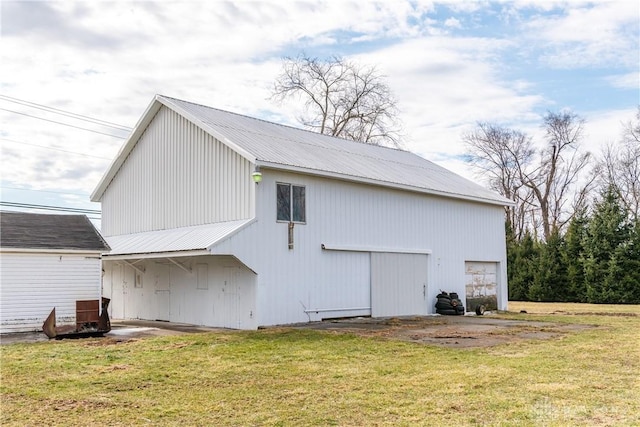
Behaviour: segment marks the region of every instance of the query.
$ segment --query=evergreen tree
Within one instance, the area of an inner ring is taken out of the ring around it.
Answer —
[[[640,303],[640,238],[637,221],[633,227],[629,226],[628,241],[617,247],[609,261],[608,270],[604,282],[604,289],[611,301],[616,301],[620,303]]]
[[[564,237],[564,242],[562,254],[563,262],[566,267],[567,286],[563,300],[569,302],[587,302],[585,278],[584,275],[584,246],[587,229],[588,219],[585,208],[576,213],[569,225],[566,233]]]
[[[629,282],[627,285],[631,290],[630,294],[632,295],[628,303],[640,304],[640,218],[636,217],[631,234],[630,242],[627,253],[625,264],[623,268],[627,273],[629,278]]]
[[[528,292],[530,287],[533,282],[533,278],[535,263],[538,255],[537,246],[530,232],[527,230],[520,242],[514,242],[511,248],[511,253],[508,257],[513,260],[508,266],[509,296],[511,300],[521,301],[528,300]]]
[[[620,303],[627,302],[630,295],[626,288],[631,286],[632,277],[624,269],[633,231],[628,220],[627,215],[618,198],[617,194],[613,188],[609,187],[602,195],[601,200],[595,204],[594,212],[588,226],[585,241],[585,279],[588,302],[597,303]]]
[[[534,264],[533,277],[533,281],[528,291],[528,299],[535,301],[566,301],[565,293],[568,286],[567,269],[562,256],[563,248],[563,238],[556,229],[548,237],[546,242],[539,243],[538,256]]]

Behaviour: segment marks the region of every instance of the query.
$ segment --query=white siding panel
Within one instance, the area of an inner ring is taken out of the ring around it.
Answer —
[[[41,330],[44,321],[55,306],[58,324],[71,323],[75,322],[75,300],[93,300],[101,298],[101,260],[97,257],[66,255],[10,254],[3,253],[0,257],[0,320],[2,332]]]
[[[253,199],[254,184],[251,178],[253,167],[251,163],[201,129],[168,108],[162,107],[143,134],[114,179],[109,185],[102,199],[102,233],[107,236],[251,218],[254,210]]]
[[[504,209],[499,206],[457,200],[297,174],[263,170],[263,180],[257,187],[257,221],[215,247],[213,251],[221,254],[232,253],[258,273],[257,293],[260,325],[300,322],[317,319],[309,316],[305,310],[328,307],[343,307],[348,303],[362,303],[366,297],[362,287],[371,282],[367,268],[369,254],[344,251],[323,251],[320,246],[326,242],[338,247],[393,248],[412,250],[419,248],[431,251],[430,255],[423,255],[427,260],[426,313],[434,313],[436,295],[443,290],[465,295],[465,261],[499,262],[498,301],[501,309],[506,306],[506,272],[503,267],[506,263],[504,224]],[[294,249],[288,250],[287,224],[276,222],[276,181],[306,186],[307,222],[294,226]],[[333,287],[326,286],[331,280],[342,285]],[[327,289],[326,296],[321,293],[320,289]],[[329,253],[337,259],[328,258]]]
[[[291,272],[301,275],[300,282],[307,282],[309,287],[307,297],[304,301],[309,320],[319,320],[328,318],[371,315],[371,305],[370,278],[369,274],[370,266],[369,254],[354,252],[341,253],[330,251],[323,251],[315,261],[310,257],[306,266]],[[286,280],[287,271],[282,271],[282,282]],[[271,299],[277,299],[273,295]]]
[[[256,306],[256,275],[230,256],[198,256],[180,258],[181,264],[185,269],[179,267],[165,259],[146,259],[135,264],[137,269],[141,270],[141,286],[136,287],[134,281],[135,270],[124,262],[105,260],[105,294],[111,297],[110,314],[113,319],[131,319],[162,320],[181,323],[241,329],[256,329],[258,325]],[[206,285],[204,286],[202,272],[206,270]]]
[[[255,275],[243,268],[236,282],[248,285],[247,292],[226,288],[219,279],[209,287],[210,297],[196,300],[186,289],[197,288],[196,274],[186,274],[175,268],[171,269],[173,283],[170,290],[170,320],[184,322],[211,322],[215,325],[232,325],[239,320],[228,314],[220,315],[220,309],[229,310],[223,295],[231,295],[229,304],[236,304],[243,316],[241,324],[255,326],[304,322],[328,317],[366,315],[371,314],[371,272],[368,252],[326,251],[320,245],[328,242],[338,247],[391,248],[414,250],[418,248],[430,251],[430,255],[417,255],[426,258],[427,270],[426,313],[433,313],[436,296],[441,289],[465,295],[465,260],[498,263],[498,309],[506,308],[506,258],[504,234],[504,209],[499,206],[464,201],[298,174],[263,169],[263,181],[258,185],[252,184],[257,194],[256,207],[256,220],[212,248],[213,255],[232,255],[255,271]],[[134,289],[131,267],[121,265],[123,272],[115,274],[117,281],[110,284],[114,300],[114,316],[155,318],[160,302],[149,303],[159,294],[147,286],[151,260],[146,260],[141,264],[146,266],[145,289]],[[276,222],[276,181],[306,186],[306,224],[295,224],[293,250],[288,247],[288,223]],[[217,267],[210,264],[208,271],[215,278]],[[234,293],[250,297],[235,301]]]

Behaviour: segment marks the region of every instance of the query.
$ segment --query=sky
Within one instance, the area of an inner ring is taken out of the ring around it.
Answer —
[[[633,0],[585,2],[527,1],[346,1],[342,0],[286,1],[14,1],[0,0],[0,202],[99,210],[101,206],[88,198],[156,93],[297,127],[296,118],[302,106],[295,101],[279,105],[270,100],[270,90],[282,67],[282,58],[304,54],[322,59],[337,55],[365,66],[375,66],[397,98],[403,129],[403,147],[470,179],[482,182],[464,162],[463,135],[485,121],[526,132],[539,144],[543,144],[541,124],[544,113],[570,111],[587,120],[582,147],[597,155],[604,144],[619,141],[623,123],[632,120],[640,102],[640,4]],[[55,213],[5,205],[0,209]]]

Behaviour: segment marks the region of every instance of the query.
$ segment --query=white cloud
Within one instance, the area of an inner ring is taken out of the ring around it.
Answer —
[[[461,24],[460,20],[457,19],[453,17],[449,18],[444,21],[444,26],[450,28],[462,28],[462,24]]]
[[[585,115],[586,125],[585,124],[584,147],[595,154],[600,154],[601,148],[604,144],[620,141],[622,137],[623,129],[625,123],[634,120],[637,110],[635,105],[627,109],[592,111]]]
[[[312,55],[345,54],[364,64],[377,65],[397,95],[409,140],[408,147],[461,173],[468,173],[456,156],[462,153],[461,135],[479,121],[492,121],[521,128],[538,127],[540,107],[554,101],[553,95],[535,92],[535,83],[521,76],[506,78],[504,54],[526,50],[539,53],[554,66],[568,66],[620,64],[634,54],[637,63],[637,6],[616,3],[576,4],[541,2],[499,4],[506,16],[527,32],[521,37],[496,31],[493,36],[452,37],[445,32],[493,13],[485,2],[390,1],[333,1],[283,2],[277,0],[242,2],[205,1],[85,2],[3,2],[0,60],[2,64],[1,91],[5,94],[133,127],[154,95],[159,93],[245,114],[295,123],[295,105],[276,106],[268,99],[270,86],[280,70],[280,56],[305,50]],[[2,144],[2,180],[35,188],[90,192],[110,162],[12,143]],[[4,124],[3,138],[112,158],[123,141],[0,112]],[[633,89],[639,74],[616,68],[608,79],[615,88]],[[612,126],[605,110],[589,129],[594,136],[602,126]],[[439,22],[435,17],[436,6],[446,17]]]
[[[384,73],[389,76],[390,83],[400,101],[402,117],[409,132],[408,148],[429,157],[440,153],[463,154],[461,138],[462,133],[469,130],[479,121],[489,121],[508,124],[535,121],[539,117],[531,112],[533,108],[544,101],[541,96],[521,92],[529,86],[521,80],[515,83],[500,80],[497,62],[493,62],[497,52],[509,46],[507,41],[467,38],[433,37],[407,40],[379,51],[357,57],[363,63],[377,62]]]
[[[609,1],[584,5],[572,5],[566,4],[562,14],[545,14],[532,17],[525,27],[528,32],[526,36],[529,40],[537,39],[547,43],[541,56],[546,63],[559,68],[575,68],[585,66],[599,66],[615,64],[637,66],[638,62],[638,38],[640,5],[636,2],[628,1]]]
[[[640,70],[634,72],[609,76],[606,79],[613,88],[623,89],[640,90]],[[640,102],[640,98],[638,101]]]

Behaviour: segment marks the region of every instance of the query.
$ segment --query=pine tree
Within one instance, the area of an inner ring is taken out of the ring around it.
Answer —
[[[622,267],[627,273],[629,278],[629,282],[627,286],[630,288],[631,299],[628,301],[629,303],[640,304],[640,218],[636,217],[631,234],[630,243],[627,248],[626,264]]]
[[[631,276],[624,269],[628,250],[627,246],[631,245],[632,229],[625,211],[621,205],[617,195],[613,188],[609,187],[602,195],[600,200],[595,205],[594,212],[588,226],[585,241],[585,279],[587,295],[587,301],[593,303],[617,303],[628,302],[629,295],[625,288],[630,287]]]
[[[640,303],[640,238],[637,221],[633,227],[629,226],[628,240],[616,248],[609,262],[607,273],[604,282],[604,288],[606,293],[610,296],[610,300],[622,303]]]
[[[566,267],[567,286],[563,300],[569,302],[587,302],[585,279],[584,274],[584,250],[585,237],[587,232],[588,218],[586,214],[586,210],[582,209],[576,213],[569,225],[565,234],[562,254],[563,262]]]
[[[526,231],[520,242],[514,242],[509,255],[511,262],[508,266],[509,296],[511,300],[521,301],[528,300],[528,292],[533,280],[535,261],[538,255],[537,246],[530,232]]]
[[[563,248],[563,238],[556,229],[549,236],[546,242],[539,243],[539,247],[538,256],[534,263],[533,282],[528,291],[528,296],[530,300],[537,301],[566,301],[565,293],[568,286],[567,269],[562,256]]]

